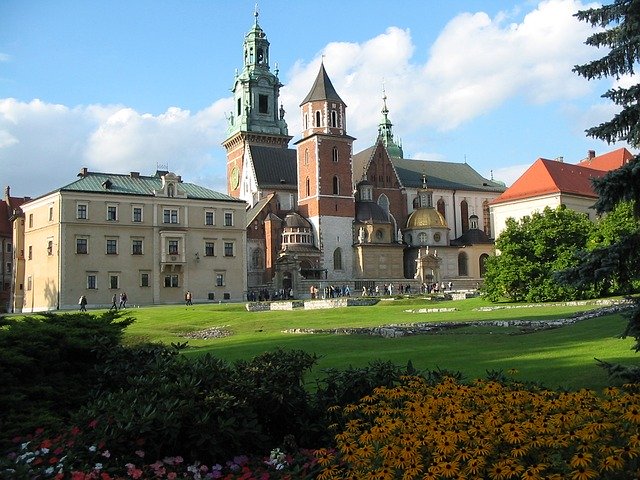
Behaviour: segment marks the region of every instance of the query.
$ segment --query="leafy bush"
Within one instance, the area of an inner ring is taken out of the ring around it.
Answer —
[[[154,459],[174,454],[209,462],[231,457],[239,451],[248,454],[262,453],[265,445],[281,445],[285,435],[304,436],[304,428],[309,418],[308,395],[302,383],[304,374],[316,361],[315,357],[303,352],[279,350],[261,355],[248,362],[238,362],[234,365],[209,355],[191,359],[179,354],[180,346],[141,345],[136,347],[119,347],[101,352],[101,379],[91,401],[74,418],[79,425],[92,424],[92,429],[85,432],[89,443],[106,442],[115,456],[128,456],[142,445]]]
[[[94,368],[98,359],[96,348],[111,348],[120,342],[124,328],[134,321],[129,318],[122,319],[118,313],[106,313],[99,316],[83,313],[65,314],[44,314],[17,321],[3,320],[3,326],[0,330],[0,416],[0,448],[9,446],[11,437],[43,427],[59,427],[89,398],[92,386],[97,382],[98,373]]]

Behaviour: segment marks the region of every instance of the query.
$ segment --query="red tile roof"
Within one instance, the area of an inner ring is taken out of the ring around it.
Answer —
[[[625,148],[622,148],[609,152],[599,156],[594,156],[581,161],[577,165],[598,170],[607,171],[613,170],[618,168],[629,162],[634,156],[630,151]]]
[[[490,203],[494,204],[503,203],[515,200],[535,197],[553,193],[562,193],[597,198],[591,183],[591,179],[603,176],[606,172],[602,170],[597,170],[583,166],[564,163],[560,161],[540,158],[504,192]]]

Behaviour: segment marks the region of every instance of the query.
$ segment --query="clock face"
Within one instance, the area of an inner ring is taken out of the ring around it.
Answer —
[[[238,188],[239,184],[239,172],[238,167],[234,166],[231,171],[230,181],[231,187],[234,190]]]

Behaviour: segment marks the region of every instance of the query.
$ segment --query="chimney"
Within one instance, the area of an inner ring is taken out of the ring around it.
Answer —
[[[591,159],[595,158],[595,154],[596,154],[595,150],[588,150],[588,153],[587,160],[593,160]]]
[[[9,203],[10,195],[10,186],[6,186],[5,189],[5,200],[8,204]]]
[[[83,177],[87,176],[88,172],[88,168],[86,167],[82,167],[80,171],[77,176],[79,177]]]
[[[133,178],[139,178],[140,174],[141,173],[137,172],[131,171],[130,173],[130,177]]]
[[[564,156],[558,156],[555,160],[560,163],[563,163],[564,158],[562,157]]]

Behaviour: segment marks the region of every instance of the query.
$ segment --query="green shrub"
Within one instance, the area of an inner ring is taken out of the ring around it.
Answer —
[[[92,387],[97,382],[97,373],[94,369],[97,359],[96,347],[111,348],[121,341],[123,329],[134,321],[129,318],[121,319],[120,314],[106,313],[99,316],[83,313],[66,314],[45,314],[14,321],[3,320],[3,325],[0,329],[0,415],[0,448],[7,447],[12,437],[42,427],[58,427],[89,398]]]

